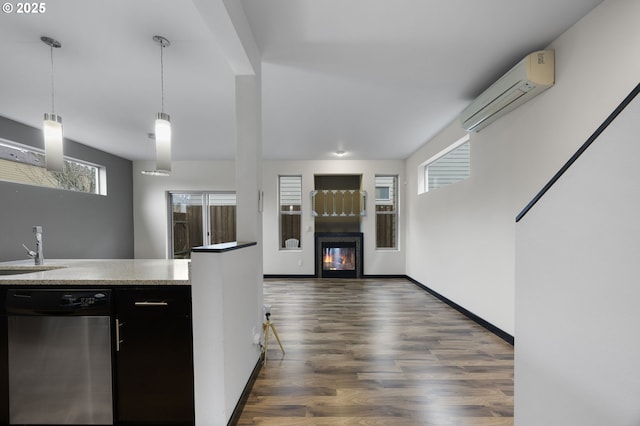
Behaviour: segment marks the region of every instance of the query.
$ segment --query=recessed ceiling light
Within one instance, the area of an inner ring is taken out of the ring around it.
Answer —
[[[338,150],[334,153],[338,156],[341,157],[347,154],[346,153],[344,150]]]

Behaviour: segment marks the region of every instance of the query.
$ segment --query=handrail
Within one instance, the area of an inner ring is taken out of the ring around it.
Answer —
[[[586,150],[615,119],[631,102],[640,92],[640,84],[638,84],[631,92],[607,118],[577,151],[532,199],[516,217],[516,222],[519,222],[544,195],[577,160]]]

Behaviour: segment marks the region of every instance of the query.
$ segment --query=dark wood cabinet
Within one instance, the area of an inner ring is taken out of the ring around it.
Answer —
[[[1,314],[0,319],[0,424],[9,424],[9,386],[8,363],[8,344],[7,321],[7,317]],[[4,294],[1,298],[2,300],[2,306],[4,306]]]
[[[145,287],[138,288],[115,288],[115,315],[114,322],[116,345],[114,364],[115,378],[115,418],[118,425],[191,425],[195,423],[194,402],[191,301],[191,289],[187,286]]]

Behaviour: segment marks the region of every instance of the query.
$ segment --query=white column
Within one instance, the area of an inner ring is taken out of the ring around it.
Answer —
[[[237,241],[256,241],[261,248],[262,238],[262,216],[260,210],[261,183],[262,169],[261,128],[261,87],[259,75],[243,75],[235,77],[236,83],[236,183],[237,209]]]
[[[226,425],[260,356],[260,347],[255,343],[262,330],[262,279],[263,275],[262,232],[262,215],[259,209],[259,195],[261,191],[262,162],[261,135],[261,88],[260,55],[240,1],[235,0],[194,0],[194,4],[215,37],[235,76],[236,104],[236,186],[237,208],[236,213],[237,241],[258,243],[242,249],[218,253],[192,253],[192,277],[194,336],[195,400],[196,424],[200,426]],[[208,312],[207,305],[210,299],[220,312]]]

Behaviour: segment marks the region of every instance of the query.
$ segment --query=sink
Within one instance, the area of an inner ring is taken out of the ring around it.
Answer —
[[[64,266],[5,266],[7,267],[0,266],[0,276],[5,275],[14,275],[23,274],[53,270],[57,269],[64,268]]]

